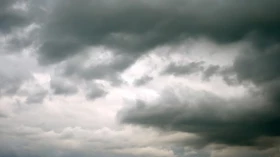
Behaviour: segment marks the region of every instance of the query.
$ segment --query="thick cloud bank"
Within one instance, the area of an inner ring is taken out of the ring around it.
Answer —
[[[250,1],[238,0],[70,0],[0,0],[0,157],[96,157],[237,157],[280,157],[280,30],[280,0],[254,0]]]

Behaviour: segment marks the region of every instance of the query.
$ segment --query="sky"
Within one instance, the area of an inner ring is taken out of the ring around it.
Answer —
[[[0,0],[0,157],[280,157],[280,6],[279,0],[111,0]]]

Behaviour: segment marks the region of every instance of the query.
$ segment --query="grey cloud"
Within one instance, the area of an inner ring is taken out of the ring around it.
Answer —
[[[269,47],[263,50],[257,50],[253,49],[246,52],[240,54],[236,59],[232,67],[229,68],[227,76],[234,78],[240,83],[252,83],[258,87],[261,88],[261,92],[268,98],[277,110],[280,108],[280,86],[279,82],[280,74],[279,70],[280,64],[279,59],[280,61],[280,47],[278,43]]]
[[[90,100],[94,100],[101,97],[105,96],[107,93],[107,91],[106,91],[101,87],[96,84],[94,84],[90,86],[86,95],[86,98]]]
[[[32,91],[29,93],[27,98],[26,99],[26,103],[29,104],[38,104],[43,103],[43,102],[45,98],[48,93],[46,90],[40,87],[38,88],[37,86],[37,89],[33,90],[35,91]]]
[[[6,37],[4,42],[1,42],[1,48],[2,46],[1,52],[5,53],[6,54],[10,54],[14,52],[20,52],[25,48],[32,45],[32,44],[36,43],[36,39],[38,34],[40,30],[38,25],[34,23],[23,27],[20,28],[22,29],[19,29],[12,31],[7,35],[4,37]]]
[[[173,146],[172,149],[174,153],[177,157],[211,157],[211,152],[206,150],[201,149],[201,150],[194,149],[190,148],[186,148],[186,146],[184,149],[184,146],[176,145],[177,146]]]
[[[50,87],[54,92],[54,94],[59,95],[71,95],[77,93],[78,91],[77,87],[73,84],[69,83],[71,82],[66,82],[69,80],[63,79],[59,79],[56,78],[52,79],[50,83]]]
[[[17,63],[17,60],[14,60],[6,56],[1,56],[0,61],[0,96],[7,95],[12,95],[16,94],[19,89],[24,82],[29,79],[31,79],[31,74],[24,68]]]
[[[223,67],[225,68],[221,69],[219,75],[221,75],[225,83],[230,86],[239,85],[240,85],[240,83],[237,78],[237,74],[234,72],[233,67]]]
[[[0,156],[3,157],[18,157],[17,153],[11,150],[0,150]]]
[[[111,82],[115,85],[121,83],[121,79],[119,78],[119,74],[132,64],[134,60],[133,58],[127,56],[115,55],[113,59],[108,63],[102,63],[85,65],[85,62],[89,60],[85,58],[80,58],[72,60],[69,60],[62,64],[57,73],[66,77],[77,78],[79,78],[87,81],[90,80],[99,79],[106,80]]]
[[[174,63],[169,64],[166,68],[162,73],[163,74],[172,74],[176,76],[184,75],[188,75],[196,73],[202,73],[202,79],[206,81],[207,81],[214,75],[221,75],[224,77],[226,77],[227,72],[226,74],[225,68],[223,68],[223,74],[221,74],[220,67],[219,65],[213,65],[205,66],[203,61],[199,61],[201,62],[191,62],[187,64],[183,65],[179,65]]]
[[[184,89],[181,96],[176,95],[173,89],[167,89],[161,93],[161,98],[153,105],[142,101],[138,101],[135,107],[123,110],[118,114],[123,123],[157,127],[167,131],[178,131],[194,133],[202,137],[206,141],[202,141],[202,145],[217,143],[231,145],[258,146],[259,144],[255,141],[260,137],[265,136],[272,137],[276,137],[280,135],[280,128],[278,123],[280,123],[279,110],[274,110],[274,106],[268,98],[264,98],[260,95],[254,95],[251,97],[241,99],[225,100],[207,92],[201,91],[196,91],[189,89]],[[196,144],[194,147],[200,146]],[[270,146],[264,146],[262,147],[272,147]]]
[[[57,131],[49,130],[45,130],[39,127],[27,126],[25,122],[25,124],[18,123],[18,126],[15,126],[8,124],[9,120],[8,120],[6,125],[1,123],[0,136],[1,143],[0,144],[0,157],[12,156],[29,157],[46,157],[50,156],[57,157],[74,157],[78,156],[85,157],[124,157],[141,156],[139,155],[121,154],[117,154],[112,151],[113,148],[103,147],[104,142],[108,144],[111,140],[116,141],[113,145],[118,146],[119,140],[115,139],[109,135],[111,137],[105,137],[105,138],[110,140],[103,141],[104,137],[99,137],[94,134],[99,130],[84,130],[78,126],[76,131],[73,131],[74,135],[78,135],[73,138],[67,139],[72,141],[81,140],[83,141],[81,146],[74,149],[68,147],[64,147],[63,143],[64,139],[59,139],[63,134],[63,130]],[[93,137],[88,137],[93,135],[95,140],[93,143],[88,140]],[[29,149],[24,148],[28,143]],[[95,147],[98,142],[98,148]],[[60,119],[54,119],[57,121]],[[66,130],[67,130],[67,128],[63,128]],[[5,126],[5,129],[2,127]]]
[[[247,52],[242,53],[235,61],[233,67],[233,71],[235,71],[239,80],[242,81],[252,81],[257,84],[262,84],[262,83],[271,81],[277,79],[279,79],[280,74],[279,70],[280,64],[279,59],[280,61],[280,45],[274,45],[262,51],[254,50],[250,50]]]
[[[161,73],[165,74],[182,75],[188,74],[192,74],[194,73],[203,71],[204,67],[202,66],[203,62],[191,62],[191,63],[184,65],[178,65],[173,63],[169,64],[167,68]]]
[[[26,48],[30,46],[35,43],[37,44],[37,42],[36,42],[39,32],[39,27],[33,27],[34,25],[38,26],[35,22],[31,16],[32,12],[29,7],[31,1],[27,0],[0,0],[0,39],[1,37],[0,44],[0,53],[7,54],[12,54],[21,52]]]
[[[25,79],[24,76],[17,76],[14,78],[6,75],[0,74],[0,87],[1,87],[0,91],[0,95],[14,95],[18,90]]]
[[[119,75],[136,61],[138,57],[159,46],[176,43],[187,38],[206,37],[223,44],[243,40],[249,40],[255,48],[247,52],[243,52],[236,58],[232,67],[225,68],[213,65],[203,68],[199,61],[184,65],[170,64],[162,74],[173,74],[177,76],[202,72],[202,79],[207,80],[215,75],[219,75],[230,85],[244,85],[248,82],[254,84],[259,91],[244,99],[225,100],[211,93],[188,89],[177,92],[182,96],[175,95],[171,88],[161,93],[161,97],[154,105],[144,101],[138,101],[136,106],[120,112],[119,115],[123,123],[156,127],[166,131],[190,132],[199,135],[203,140],[184,144],[200,148],[211,143],[221,143],[229,145],[257,146],[263,148],[273,147],[274,143],[270,140],[263,144],[257,141],[259,137],[276,138],[280,136],[280,92],[279,69],[280,5],[280,0],[256,0],[252,1],[236,0],[215,0],[211,1],[197,0],[139,0],[135,1],[127,0],[56,0],[50,1],[38,0],[31,0],[30,6],[35,8],[31,14],[10,8],[19,0],[0,0],[0,34],[12,35],[14,28],[25,27],[35,18],[43,27],[26,39],[14,37],[9,41],[7,50],[21,50],[35,42],[39,38],[41,46],[35,55],[42,65],[61,63],[55,70],[59,75],[68,79],[75,79],[86,82],[98,79],[111,81],[116,84],[121,82]],[[1,126],[0,135],[1,143],[0,156],[63,156],[67,157],[78,156],[93,156],[83,152],[75,152],[76,149],[70,150],[58,147],[57,140],[53,142],[57,146],[47,146],[48,142],[41,142],[40,149],[34,150],[34,154],[17,150],[21,147],[31,149],[35,140],[29,141],[25,137],[15,136],[6,136],[1,132],[7,128]],[[5,57],[0,55],[0,96],[12,96],[16,94],[24,82],[32,77],[29,71],[24,68],[24,63],[14,60],[13,56]],[[84,51],[88,46],[101,46],[105,47],[114,52],[114,59],[109,63],[85,63],[88,53]],[[52,123],[57,120],[46,121],[43,125],[49,125],[49,132],[41,134],[49,137],[57,133],[55,127],[86,125],[79,122],[75,116],[68,120]],[[52,80],[51,87],[55,94],[63,94],[68,95],[77,93],[77,87],[62,80]],[[43,88],[26,93],[26,103],[43,103],[48,93]],[[86,97],[90,100],[105,96],[107,92],[104,88],[92,85],[86,91]],[[17,124],[12,120],[26,117],[30,119],[18,120],[22,123],[29,121],[34,117],[30,110],[24,114],[19,114],[10,119],[9,123],[14,129]],[[151,76],[145,76],[135,81],[135,85],[142,85],[151,80]],[[108,152],[96,152],[94,156],[119,156]],[[9,150],[3,149],[2,145],[11,145],[13,149]],[[210,156],[210,154],[202,153],[187,156]],[[75,147],[76,141],[67,141],[65,143]],[[246,155],[257,156],[258,154],[250,152]],[[31,122],[35,125],[40,125],[40,121]],[[0,117],[6,117],[5,113],[0,112]],[[51,115],[60,116],[47,112],[47,118]],[[216,156],[225,156],[230,154],[216,154]],[[234,156],[242,156],[240,152]],[[2,47],[1,52],[6,51]],[[77,56],[82,57],[75,60]]]
[[[134,83],[136,86],[140,86],[145,84],[152,80],[154,78],[150,76],[145,76],[141,77],[141,78],[136,80]]]
[[[67,58],[69,56],[73,55],[75,52],[76,51],[83,46],[81,44],[74,42],[70,41],[56,40],[55,41],[51,41],[44,43],[44,44],[41,48],[41,55],[39,59],[39,61],[43,64],[48,64],[54,62],[60,61]],[[47,58],[54,58],[51,60],[44,60]]]
[[[242,52],[235,58],[232,66],[224,67],[212,66],[205,70],[204,75],[218,75],[222,76],[225,82],[230,85],[236,85],[244,83],[252,83],[261,88],[272,82],[279,80],[280,74],[278,69],[280,66],[279,59],[280,61],[280,47],[278,42],[277,44],[273,44],[267,47],[262,49],[258,49],[254,47],[249,48]]]
[[[237,157],[235,156],[242,157],[261,157],[268,156],[275,157],[279,157],[278,149],[277,147],[271,149],[272,151],[259,150],[255,150],[247,147],[229,147],[219,150],[217,150],[212,153],[212,157]]]
[[[79,54],[85,54],[84,49],[90,46],[103,46],[113,51],[116,55],[125,56],[129,60],[116,61],[115,64],[91,66],[87,67],[80,65],[85,59],[76,63],[67,63],[64,68],[64,76],[77,77],[89,80],[92,79],[105,79],[114,82],[119,82],[118,73],[129,67],[137,58],[153,48],[167,44],[172,44],[190,37],[207,37],[221,43],[235,42],[243,39],[252,41],[258,49],[262,45],[270,45],[279,41],[279,34],[278,27],[280,23],[279,12],[279,1],[275,0],[264,1],[258,0],[249,3],[240,0],[236,1],[226,1],[215,0],[210,2],[206,2],[201,0],[195,1],[170,0],[158,1],[147,1],[143,0],[135,1],[124,0],[110,1],[88,0],[75,1],[73,0],[59,0],[53,2],[48,6],[50,11],[42,27],[40,38],[42,45],[38,51],[38,58],[41,64],[51,64],[63,61]],[[174,73],[174,75],[179,75],[185,73],[193,73],[199,69],[174,65],[170,65],[166,70],[166,73]],[[204,79],[206,80],[215,74],[216,68],[213,67],[208,69],[204,72]],[[223,79],[230,84],[234,84],[234,81],[229,75]]]
[[[220,68],[220,66],[216,65],[210,65],[203,73],[203,79],[205,80],[209,80],[213,75],[217,74],[217,73]]]
[[[13,28],[18,27],[24,26],[30,23],[30,20],[27,14],[27,13],[24,12],[19,10],[13,9],[12,7],[16,2],[20,2],[20,0],[1,0],[0,3],[0,10],[1,8],[0,15],[0,33],[9,33]]]
[[[5,113],[1,111],[0,112],[0,118],[6,118],[7,117],[6,113]]]
[[[20,51],[25,48],[31,45],[33,41],[31,39],[25,38],[19,38],[16,37],[12,38],[9,42],[8,40],[7,47],[6,49],[10,52],[13,51]]]
[[[147,1],[143,0],[137,1],[122,0],[112,1],[88,0],[75,1],[73,0],[66,1],[60,0],[54,2],[51,14],[46,22],[42,36],[42,41],[43,45],[40,52],[40,59],[50,63],[60,61],[79,52],[82,47],[88,45],[104,45],[114,49],[118,49],[126,54],[137,56],[141,55],[145,51],[160,45],[168,43],[173,43],[186,37],[207,36],[219,42],[232,42],[240,40],[249,34],[258,34],[262,40],[269,43],[279,40],[279,29],[280,24],[279,11],[280,2],[277,0],[269,0],[267,1],[257,0],[250,2],[239,0],[222,1],[218,0],[206,2],[202,0],[194,1],[173,0],[155,1]]]

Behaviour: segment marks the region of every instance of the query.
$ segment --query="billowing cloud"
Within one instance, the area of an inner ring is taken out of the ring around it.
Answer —
[[[252,1],[232,0],[214,0],[210,1],[198,0],[78,0],[0,0],[0,156],[31,157],[45,156],[64,157],[80,156],[85,157],[95,156],[102,157],[168,157],[197,157],[268,156],[279,157],[280,135],[280,74],[278,69],[280,65],[279,45],[280,41],[280,0],[256,0]]]
[[[84,0],[77,2],[72,0],[68,1],[61,0],[55,2],[44,29],[43,38],[43,45],[41,51],[40,56],[51,62],[60,61],[69,56],[78,53],[84,46],[99,45],[105,45],[111,48],[120,50],[128,54],[134,55],[138,55],[146,50],[168,43],[173,43],[183,38],[191,36],[207,36],[218,41],[227,42],[231,42],[239,40],[250,34],[255,34],[267,37],[270,40],[279,40],[279,33],[278,29],[280,20],[278,15],[279,11],[279,1],[275,0],[270,0],[265,2],[258,0],[250,3],[241,1],[222,1],[216,0],[212,2],[196,1],[183,1],[179,0],[173,1],[166,0],[159,2],[148,2],[144,0],[136,1],[121,0],[113,1]]]
[[[234,64],[233,68],[236,72],[240,81],[245,81],[247,80],[252,81],[257,84],[261,84],[267,82],[278,79],[280,75],[277,69],[280,65],[279,60],[280,56],[279,51],[280,53],[280,48],[278,44],[276,44],[262,51],[254,50],[249,50],[249,52],[246,52],[240,55],[236,60]]]
[[[137,101],[135,106],[120,113],[121,118],[124,123],[134,124],[138,124],[146,126],[152,126],[171,131],[178,131],[195,133],[203,137],[207,142],[203,144],[219,143],[222,144],[233,145],[258,146],[258,138],[265,136],[279,137],[280,129],[278,125],[277,125],[280,121],[278,110],[274,110],[274,104],[267,98],[263,98],[262,95],[254,95],[237,99],[226,100],[206,91],[198,91],[184,87],[177,86],[163,91],[157,101],[153,103],[149,103],[141,101]]]

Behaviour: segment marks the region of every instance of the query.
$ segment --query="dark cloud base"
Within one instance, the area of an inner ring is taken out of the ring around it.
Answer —
[[[269,0],[267,1],[257,0],[250,2],[245,2],[241,0],[233,1],[223,1],[217,0],[206,2],[202,0],[192,1],[175,0],[171,1],[170,0],[147,2],[143,0],[135,1],[123,0],[111,1],[89,0],[82,0],[78,2],[73,0],[61,0],[56,1],[51,13],[43,28],[42,39],[43,45],[39,53],[42,61],[51,63],[60,61],[79,52],[84,46],[99,45],[104,45],[113,49],[117,49],[125,55],[133,55],[138,56],[157,46],[176,42],[179,40],[189,37],[205,36],[222,43],[229,43],[238,41],[245,38],[254,42],[261,47],[279,41],[280,34],[279,30],[280,24],[279,10],[280,2],[277,0]]]
[[[258,140],[261,137],[280,137],[280,118],[279,110],[275,110],[274,107],[270,108],[269,103],[260,108],[254,107],[256,102],[247,102],[244,100],[237,100],[230,102],[228,102],[217,97],[210,97],[202,99],[194,105],[189,102],[182,103],[178,98],[170,96],[170,100],[163,99],[162,97],[159,103],[151,107],[143,102],[139,101],[136,106],[127,110],[120,112],[119,114],[123,123],[141,125],[151,127],[149,126],[160,128],[166,131],[176,131],[194,133],[200,136],[204,139],[200,143],[196,143],[192,146],[199,147],[215,143],[237,146],[252,146],[268,148],[272,146],[269,144],[259,143]],[[230,103],[235,104],[240,106],[229,107]],[[239,107],[241,106],[250,106],[248,107]],[[238,103],[245,103],[243,104],[236,104]]]
[[[246,52],[241,53],[235,60],[233,66],[222,69],[218,66],[211,66],[202,73],[206,78],[214,75],[218,75],[224,78],[230,77],[234,77],[236,81],[236,85],[242,85],[246,87],[248,83],[254,84],[258,90],[251,92],[251,97],[238,100],[227,101],[215,96],[211,96],[211,93],[206,93],[207,97],[202,99],[195,104],[191,104],[187,101],[182,103],[174,94],[167,95],[163,93],[157,104],[150,107],[150,105],[140,101],[135,107],[120,113],[121,117],[123,123],[133,124],[147,126],[157,127],[167,131],[171,130],[194,133],[202,136],[205,140],[202,144],[218,143],[237,146],[253,146],[261,148],[269,148],[276,143],[272,141],[268,144],[263,144],[258,141],[260,137],[273,137],[278,138],[280,134],[280,74],[279,70],[280,64],[280,52],[279,45],[275,44],[261,51],[258,49],[252,49]],[[173,68],[173,74],[179,71]],[[226,107],[230,104],[236,107]],[[187,97],[187,93],[181,93]],[[241,106],[250,106],[248,108]],[[198,107],[191,107],[194,105]],[[262,106],[261,109],[257,107]]]

